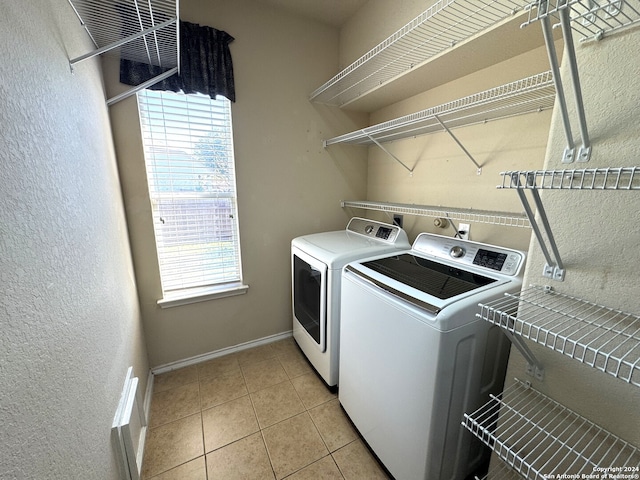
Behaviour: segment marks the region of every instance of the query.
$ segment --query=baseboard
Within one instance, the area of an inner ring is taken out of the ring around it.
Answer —
[[[164,373],[200,363],[220,357],[228,354],[271,343],[288,338],[292,337],[292,330],[265,337],[215,351],[162,365],[151,368],[151,376]],[[148,385],[147,391],[151,391]],[[147,405],[145,400],[145,408]],[[151,382],[154,380],[151,378]]]

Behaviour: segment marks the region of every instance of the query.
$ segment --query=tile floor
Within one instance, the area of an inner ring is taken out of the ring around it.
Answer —
[[[389,478],[366,447],[340,407],[336,394],[330,392],[308,363],[293,339],[289,338],[156,376],[143,463],[142,479],[147,480],[210,480],[321,479],[372,480]]]

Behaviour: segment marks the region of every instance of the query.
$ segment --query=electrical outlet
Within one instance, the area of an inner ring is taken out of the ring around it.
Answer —
[[[458,225],[458,238],[465,239],[463,240],[468,240],[470,235],[470,224],[467,224],[461,223],[459,224]]]

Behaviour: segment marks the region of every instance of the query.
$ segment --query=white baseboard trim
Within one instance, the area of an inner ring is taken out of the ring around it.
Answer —
[[[147,426],[149,424],[150,416],[150,410],[153,391],[154,377],[152,370],[149,370],[147,378],[147,383],[145,391],[145,396],[143,404]]]
[[[150,374],[150,381],[152,386],[153,380],[152,376],[168,372],[214,359],[228,354],[271,343],[288,338],[292,337],[292,330],[254,340],[208,353],[169,363],[152,368]],[[152,391],[148,383],[147,392]],[[145,408],[147,405],[145,398]]]

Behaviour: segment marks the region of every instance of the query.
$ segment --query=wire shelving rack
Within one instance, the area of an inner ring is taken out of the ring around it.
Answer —
[[[640,22],[640,0],[542,0],[533,3],[527,24],[541,19],[548,16],[557,21],[559,12],[566,9],[569,13],[571,28],[581,36],[580,41],[598,40],[603,37],[634,26]]]
[[[545,110],[554,107],[555,92],[551,71],[545,72],[433,107],[359,130],[326,140],[325,146],[342,143],[357,145],[372,145],[374,139],[382,143],[409,137],[445,131],[442,122],[450,128],[461,127],[513,116]]]
[[[480,304],[481,309],[477,316],[504,329],[508,332],[530,340],[635,386],[640,386],[640,317],[557,292],[549,287],[531,286],[517,295],[508,293],[502,298],[486,304]]]
[[[565,269],[542,201],[538,191],[543,189],[556,190],[640,190],[640,167],[633,166],[629,167],[615,167],[584,169],[541,170],[529,171],[510,171],[501,173],[502,183],[496,188],[503,189],[512,189],[516,190],[547,262],[543,270],[543,276],[560,281],[564,281]],[[533,208],[525,194],[525,190],[530,190],[540,221],[540,225],[536,219]]]
[[[95,49],[83,55],[69,60],[72,68],[78,63],[102,54],[118,54],[122,58],[161,68],[163,73],[147,82],[111,99],[106,102],[110,105],[133,94],[137,91],[172,75],[179,71],[179,0],[68,0],[94,45]]]
[[[538,170],[532,171],[513,171],[501,173],[502,177],[502,184],[497,188],[504,189],[526,189],[583,190],[640,190],[640,167],[634,166],[632,167],[615,167],[583,169]]]
[[[528,5],[528,2],[520,0],[439,0],[425,11],[351,64],[313,92],[310,96],[311,101],[337,106],[343,106],[416,67],[461,42],[511,16]]]
[[[627,468],[627,473],[637,474],[640,466],[640,452],[637,448],[532,388],[529,384],[516,379],[515,383],[498,396],[492,395],[489,402],[473,413],[464,415],[463,425],[494,451],[501,460],[522,477],[531,480],[541,480],[551,478],[565,478],[561,475],[578,475],[567,478],[593,478],[581,476],[600,472],[599,479]]]
[[[534,112],[539,112],[553,107],[556,95],[551,71],[532,76],[417,112],[323,141],[324,147],[336,144],[369,145],[375,144],[411,173],[414,169],[409,167],[382,145],[384,143],[405,138],[439,132],[447,132],[476,166],[480,175],[482,167],[462,144],[452,132],[451,129]]]
[[[368,210],[411,215],[438,218],[444,218],[457,221],[482,223],[502,226],[530,228],[529,220],[524,213],[522,214],[484,210],[465,209],[449,207],[382,202],[364,201],[342,201],[340,205],[344,208],[358,208]]]

